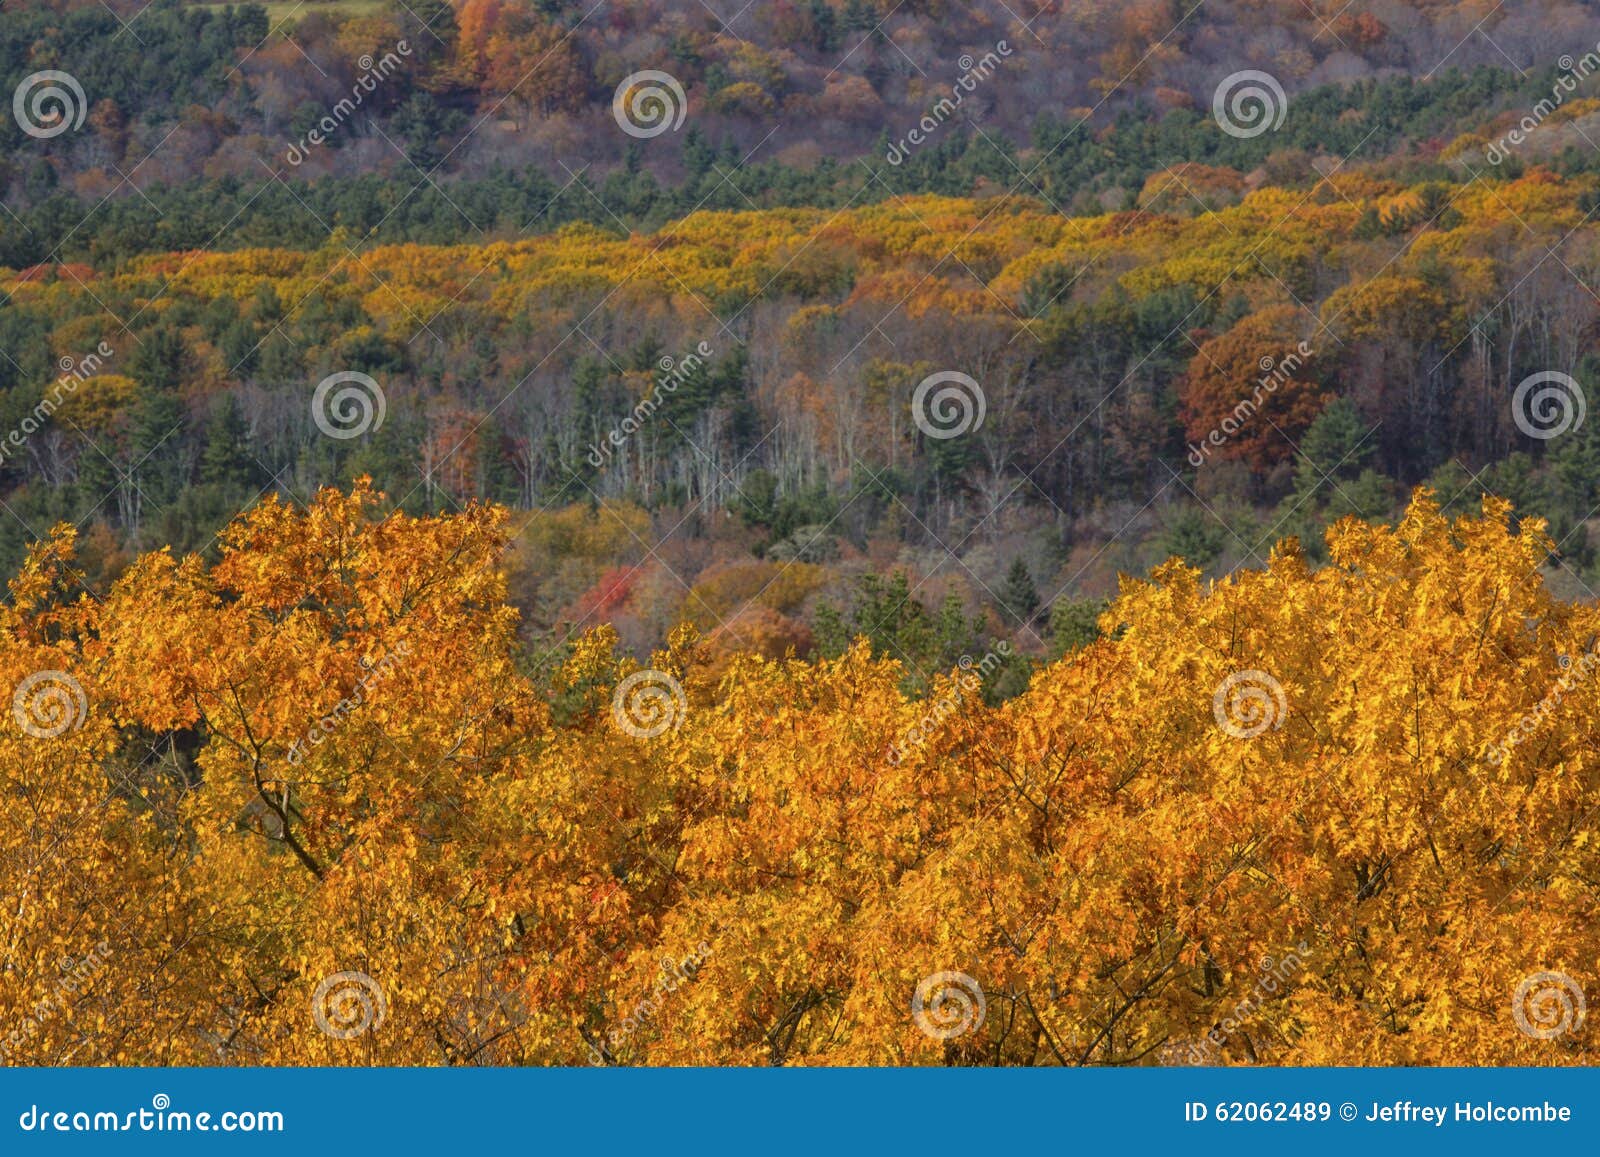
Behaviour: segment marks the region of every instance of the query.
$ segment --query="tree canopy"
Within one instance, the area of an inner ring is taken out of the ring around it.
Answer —
[[[1280,542],[1266,567],[1211,584],[1177,560],[1125,586],[1101,617],[1100,636],[1038,671],[1024,694],[990,707],[960,665],[908,699],[901,664],[863,642],[816,662],[741,654],[714,673],[692,627],[642,665],[621,656],[607,627],[576,635],[548,677],[522,663],[501,569],[508,513],[486,504],[436,518],[381,513],[361,485],[298,509],[270,500],[227,528],[216,561],[151,552],[105,591],[85,590],[67,527],[33,549],[0,616],[0,669],[15,701],[0,722],[0,879],[6,880],[0,1018],[11,1063],[276,1064],[1148,1064],[1198,1056],[1227,1063],[1584,1063],[1591,1031],[1569,1016],[1560,1033],[1528,1033],[1527,978],[1555,972],[1592,988],[1600,946],[1594,908],[1600,610],[1554,599],[1537,569],[1550,546],[1538,519],[1511,528],[1507,503],[1451,520],[1424,490],[1395,527],[1343,520],[1328,535],[1329,566],[1312,569],[1295,541]]]

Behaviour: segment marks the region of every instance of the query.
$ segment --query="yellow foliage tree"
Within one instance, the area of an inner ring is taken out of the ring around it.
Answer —
[[[380,517],[378,496],[362,485],[299,509],[269,501],[228,529],[217,563],[147,554],[99,598],[84,589],[68,527],[34,549],[0,612],[0,675],[14,699],[0,723],[1,1049],[20,1064],[723,1064],[1586,1063],[1592,1032],[1580,1011],[1600,972],[1595,905],[1600,609],[1554,600],[1538,572],[1549,546],[1541,526],[1487,500],[1482,517],[1448,521],[1424,491],[1396,527],[1345,521],[1330,532],[1331,564],[1313,571],[1289,540],[1263,568],[1208,585],[1178,560],[1122,588],[1095,643],[1038,672],[1027,692],[996,709],[982,703],[973,671],[957,668],[914,702],[899,692],[900,668],[861,645],[827,662],[708,653],[686,627],[644,667],[620,655],[610,627],[579,636],[546,686],[524,674],[504,590],[505,512],[482,505],[445,518]]]

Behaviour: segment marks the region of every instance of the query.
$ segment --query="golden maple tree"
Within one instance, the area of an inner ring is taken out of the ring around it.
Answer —
[[[1125,587],[1101,620],[1103,639],[1038,672],[1024,695],[990,708],[961,669],[908,701],[898,665],[860,645],[831,661],[708,652],[687,626],[644,667],[622,655],[608,626],[577,637],[549,679],[521,649],[502,577],[508,514],[488,505],[432,519],[382,513],[380,497],[363,484],[300,508],[268,500],[224,533],[218,562],[149,553],[103,594],[84,589],[69,527],[34,548],[0,614],[0,679],[15,692],[0,726],[0,1047],[10,1064],[684,1064],[1581,1063],[1590,1057],[1581,995],[1600,975],[1594,904],[1600,610],[1554,599],[1539,576],[1550,546],[1540,525],[1489,499],[1481,517],[1447,520],[1424,491],[1396,527],[1347,520],[1330,531],[1330,565],[1311,569],[1291,539],[1264,566],[1209,585],[1177,559]]]

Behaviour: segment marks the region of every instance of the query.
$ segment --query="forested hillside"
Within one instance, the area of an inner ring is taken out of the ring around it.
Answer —
[[[1470,0],[1207,0],[1023,0],[1015,5],[919,0],[786,0],[742,6],[665,0],[416,0],[328,0],[231,6],[176,0],[8,0],[0,41],[6,92],[34,70],[64,69],[83,87],[88,117],[81,130],[23,150],[24,136],[10,123],[3,126],[5,199],[30,201],[53,190],[87,198],[203,179],[261,180],[263,164],[296,177],[383,173],[414,186],[420,172],[448,179],[534,164],[563,186],[573,169],[642,168],[673,184],[714,149],[748,160],[811,169],[823,158],[889,157],[925,116],[997,153],[1024,147],[1091,116],[1096,136],[1119,118],[1193,131],[1209,114],[1217,82],[1238,70],[1265,69],[1290,93],[1321,89],[1326,110],[1336,87],[1405,79],[1433,82],[1449,71],[1488,67],[1505,75],[1403,127],[1420,142],[1453,117],[1489,118],[1511,107],[1496,96],[1557,70],[1563,54],[1580,57],[1600,39],[1594,6],[1582,0],[1531,0],[1499,6]],[[694,111],[676,131],[646,136],[606,131],[619,85],[647,70],[672,78],[662,90]],[[1109,189],[1128,182],[1126,164],[1077,164],[1062,156],[1060,171]],[[362,98],[319,146],[306,139],[330,109],[358,92]],[[1338,148],[1302,119],[1286,139],[1301,147]],[[939,112],[938,102],[960,89],[959,116]],[[1393,108],[1374,100],[1352,106],[1386,119]]]
[[[860,645],[818,664],[745,656],[718,670],[688,629],[641,668],[605,626],[584,634],[546,680],[524,676],[498,562],[510,522],[504,509],[379,520],[371,492],[324,493],[303,513],[274,500],[225,532],[217,563],[149,554],[109,590],[86,595],[67,530],[36,551],[0,614],[0,678],[26,687],[0,736],[0,786],[19,806],[0,829],[0,873],[28,902],[0,915],[12,977],[0,990],[5,1055],[15,1064],[676,1064],[1585,1063],[1589,1036],[1561,983],[1593,983],[1597,719],[1592,681],[1600,611],[1552,599],[1537,571],[1550,543],[1531,519],[1510,534],[1505,504],[1452,523],[1422,494],[1395,529],[1346,520],[1329,537],[1330,566],[1314,571],[1296,543],[1279,544],[1267,567],[1210,587],[1179,562],[1127,584],[1101,621],[1108,637],[1037,673],[1029,690],[998,709],[984,706],[970,669],[940,676],[922,701],[899,690],[905,667]],[[65,954],[71,1012],[58,1011]]]
[[[0,315],[0,663],[13,705],[0,729],[0,1055],[12,1064],[769,1064],[1584,1063],[1584,990],[1597,976],[1593,881],[1600,424],[1587,411],[1600,367],[1600,0],[590,0],[4,1],[0,25]]]
[[[352,247],[337,235],[317,250],[257,249],[134,257],[110,267],[47,265],[4,276],[5,425],[30,435],[0,465],[13,517],[0,533],[15,555],[35,530],[63,517],[102,528],[93,565],[113,577],[128,549],[162,543],[200,550],[228,516],[264,491],[307,494],[323,481],[366,473],[410,511],[451,509],[480,496],[536,512],[519,543],[527,562],[512,591],[531,629],[552,630],[601,604],[637,647],[653,646],[685,615],[711,630],[738,604],[723,587],[755,593],[788,562],[805,566],[762,596],[777,648],[811,637],[818,603],[850,602],[853,572],[907,570],[991,617],[1032,653],[1048,644],[1040,604],[1109,594],[1116,570],[1141,571],[1172,552],[1217,569],[1257,562],[1284,532],[1319,542],[1321,527],[1345,512],[1387,518],[1410,485],[1430,480],[1444,499],[1470,509],[1487,490],[1550,518],[1569,574],[1582,577],[1593,559],[1584,522],[1598,500],[1600,449],[1591,425],[1549,442],[1510,405],[1517,383],[1546,366],[1592,373],[1597,251],[1586,225],[1596,181],[1537,169],[1515,180],[1406,182],[1338,173],[1306,189],[1245,188],[1237,173],[1191,167],[1149,182],[1144,208],[1084,218],[1060,216],[1037,198],[906,198],[864,208],[699,212],[650,234],[573,224],[546,236],[477,245]],[[981,391],[982,422],[944,439],[907,406],[919,379],[949,368]],[[104,347],[103,365],[64,394],[50,363]],[[348,411],[307,387],[348,372],[367,375]],[[1215,208],[1202,211],[1170,186],[1218,188]],[[661,558],[648,549],[666,526],[681,526]]]

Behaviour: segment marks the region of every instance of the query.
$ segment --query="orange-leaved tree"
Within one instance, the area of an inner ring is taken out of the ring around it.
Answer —
[[[0,1049],[10,1063],[691,1064],[1579,1063],[1591,1058],[1584,1001],[1600,974],[1595,906],[1600,610],[1554,599],[1539,574],[1549,548],[1540,526],[1489,500],[1481,517],[1448,521],[1424,491],[1394,528],[1347,520],[1330,531],[1330,565],[1313,570],[1290,540],[1264,566],[1209,585],[1178,560],[1123,586],[1095,643],[1038,672],[1024,695],[990,708],[966,663],[908,700],[898,667],[861,644],[828,661],[709,651],[687,627],[641,666],[605,626],[570,641],[552,676],[522,650],[501,577],[507,515],[488,505],[433,519],[389,514],[361,484],[299,508],[269,500],[224,533],[218,561],[147,554],[107,592],[85,591],[66,528],[35,548],[0,612],[0,672],[14,699],[0,721]]]

